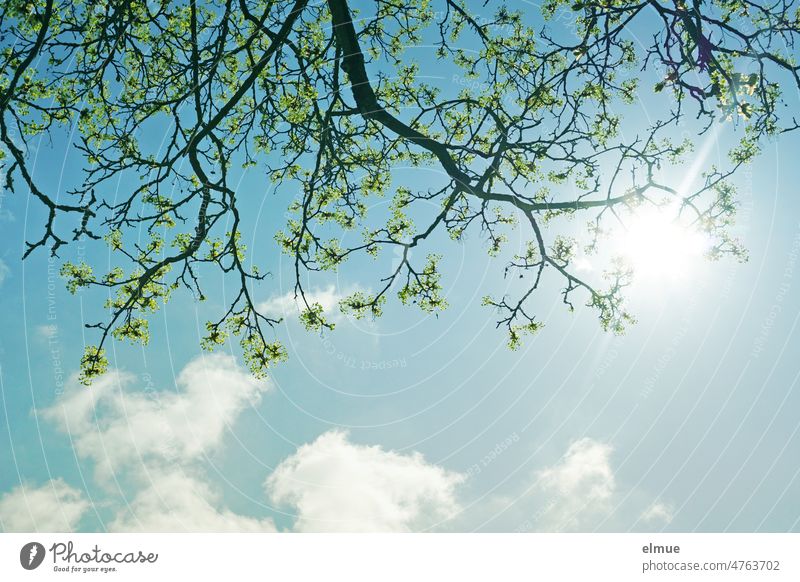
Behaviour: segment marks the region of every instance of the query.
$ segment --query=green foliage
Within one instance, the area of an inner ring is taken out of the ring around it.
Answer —
[[[550,256],[559,263],[566,265],[574,258],[577,246],[575,238],[558,235],[554,240],[551,250]]]
[[[340,308],[341,312],[347,315],[352,315],[357,319],[361,319],[368,315],[376,318],[382,316],[382,308],[386,301],[386,295],[377,296],[373,294],[368,294],[361,291],[355,291],[340,301]]]
[[[403,304],[413,303],[418,305],[422,311],[430,313],[445,309],[448,304],[442,293],[442,287],[440,283],[441,275],[437,266],[443,256],[435,254],[428,254],[425,266],[420,272],[410,271],[406,282],[396,294]]]
[[[266,377],[269,369],[274,365],[284,361],[288,358],[288,354],[282,344],[276,341],[267,343],[260,334],[252,333],[246,333],[242,338],[240,342],[243,352],[245,362],[252,374],[257,378],[262,379]]]
[[[323,328],[333,329],[335,324],[328,322],[324,316],[322,305],[315,302],[301,312],[299,317],[302,324],[307,331],[322,331]]]
[[[92,267],[82,261],[77,265],[70,262],[65,262],[60,269],[61,276],[66,279],[66,286],[70,293],[75,294],[81,288],[87,287],[96,282]]]
[[[105,349],[90,345],[86,347],[80,362],[80,374],[78,379],[81,384],[89,386],[95,378],[104,374],[108,368],[108,360],[105,354]]]
[[[229,336],[228,332],[223,327],[216,325],[212,322],[208,321],[206,325],[207,334],[201,339],[201,347],[207,351],[212,351],[217,347],[225,344]]]
[[[135,343],[140,343],[146,346],[150,339],[149,330],[149,325],[147,320],[143,318],[132,318],[126,321],[115,328],[112,332],[113,337],[119,340],[126,340]]]
[[[535,334],[543,327],[543,323],[531,321],[526,323],[518,325],[511,325],[508,332],[508,347],[512,350],[518,350],[522,343],[522,336]]]
[[[578,295],[597,311],[602,327],[617,333],[634,320],[624,309],[623,292],[630,275],[614,264],[603,281],[579,279],[574,263],[579,244],[595,254],[619,212],[667,194],[712,241],[709,258],[747,255],[730,232],[737,208],[732,173],[758,155],[763,139],[797,128],[783,95],[799,89],[796,47],[800,38],[797,8],[779,3],[754,9],[737,0],[641,4],[622,1],[546,0],[539,15],[500,0],[479,4],[441,1],[352,3],[347,0],[227,3],[219,0],[98,3],[65,0],[9,1],[2,6],[0,45],[0,149],[9,188],[27,191],[47,212],[41,237],[29,241],[25,256],[42,247],[57,253],[72,241],[101,241],[111,253],[111,268],[66,260],[60,269],[70,293],[99,286],[107,295],[108,319],[90,326],[100,335],[86,382],[107,365],[100,357],[107,337],[145,344],[149,341],[148,319],[180,288],[203,301],[203,281],[213,272],[229,277],[237,291],[207,328],[200,346],[211,350],[236,336],[251,369],[259,376],[287,356],[279,341],[264,337],[281,322],[260,314],[254,298],[266,276],[249,262],[241,231],[253,223],[239,205],[241,168],[251,168],[294,198],[283,209],[279,195],[269,201],[287,219],[274,240],[295,266],[295,283],[301,291],[309,275],[342,269],[353,256],[379,257],[386,248],[397,260],[375,276],[377,291],[352,293],[339,308],[356,317],[379,317],[390,294],[429,313],[444,309],[442,240],[460,241],[475,233],[518,284],[505,298],[486,301],[499,312],[513,349],[542,326],[529,312],[542,279],[560,280],[567,308]],[[83,179],[63,197],[42,189],[33,176],[27,144],[73,126]],[[677,125],[702,132],[721,121],[738,133],[726,167],[707,167],[689,189],[679,188],[694,140],[672,140]],[[317,302],[301,311],[301,323],[311,331],[334,328]],[[653,101],[651,126],[631,128],[627,114],[640,98]],[[432,47],[426,57],[455,73],[445,80],[428,74],[419,46]],[[525,229],[527,248],[510,256],[505,246],[514,228]],[[566,236],[568,220],[579,216],[591,225],[582,236]],[[430,175],[422,187],[407,175]],[[163,140],[140,139],[156,131]],[[659,183],[658,175],[681,177]]]
[[[602,328],[618,335],[624,333],[627,326],[636,323],[636,318],[625,309],[624,298],[620,292],[621,288],[629,284],[633,271],[619,259],[614,259],[612,268],[604,273],[605,278],[613,281],[610,287],[606,293],[593,293],[587,305],[598,310],[598,315]]]

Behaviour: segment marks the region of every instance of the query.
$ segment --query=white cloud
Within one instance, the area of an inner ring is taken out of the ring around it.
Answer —
[[[616,481],[611,463],[613,447],[586,437],[570,443],[563,455],[554,463],[530,474],[529,478],[514,486],[511,491],[499,492],[487,496],[471,506],[462,516],[457,528],[462,529],[488,531],[591,531],[600,525],[615,528],[618,524],[605,524],[618,497]]]
[[[132,390],[136,379],[128,373],[111,372],[96,380],[90,389],[73,382],[62,399],[40,413],[46,418],[54,422],[72,437],[74,449],[82,457],[95,460],[100,479],[108,479],[118,470],[123,470],[153,461],[182,462],[198,459],[220,446],[225,431],[246,407],[256,404],[268,385],[255,379],[246,371],[238,367],[231,356],[209,355],[195,359],[182,370],[177,379],[177,391]]]
[[[73,488],[60,479],[53,479],[39,487],[33,487],[27,484],[22,484],[0,497],[0,524],[4,532],[72,532],[89,507],[89,503],[78,489]]]
[[[640,518],[645,524],[651,525],[660,524],[665,525],[670,523],[674,516],[673,514],[674,510],[672,506],[663,502],[657,501],[647,508],[642,514]]]
[[[342,318],[342,314],[338,308],[339,302],[345,297],[360,289],[356,287],[340,291],[333,285],[305,292],[305,297],[308,304],[319,303],[328,317],[334,320]],[[256,306],[260,312],[268,316],[289,318],[297,315],[306,307],[300,295],[296,297],[293,290],[282,295],[275,295]]]
[[[589,438],[582,438],[569,444],[564,453],[556,462],[532,473],[524,483],[515,485],[508,491],[487,495],[464,511],[456,527],[461,530],[502,531],[536,531],[547,532],[570,531],[611,531],[652,530],[657,525],[669,525],[673,516],[673,507],[666,502],[654,501],[648,492],[637,487],[627,488],[618,482],[613,464],[613,445]]]
[[[134,375],[113,371],[100,378],[88,390],[73,380],[61,399],[39,413],[69,435],[77,455],[94,463],[99,484],[105,485],[110,494],[120,486],[130,494],[124,503],[112,502],[115,511],[108,528],[113,531],[275,531],[274,521],[231,512],[202,470],[205,455],[221,446],[227,429],[247,407],[258,402],[268,384],[256,381],[231,358],[219,355],[199,358],[188,364],[178,376],[176,391],[157,391],[140,388]],[[275,502],[293,507],[297,512],[296,531],[403,531],[427,529],[446,520],[459,510],[455,490],[464,477],[427,462],[419,453],[402,454],[373,446],[352,444],[344,432],[330,431],[285,459],[265,482],[265,488]]]
[[[109,531],[124,532],[199,532],[274,532],[276,529],[271,519],[259,519],[237,514],[221,507],[221,498],[202,477],[194,476],[180,470],[155,470],[149,474],[150,481],[148,485],[140,490],[129,504],[129,510],[120,512],[109,526]]]
[[[6,263],[0,258],[0,285],[1,287],[10,274],[10,269]]]
[[[46,342],[57,337],[58,335],[58,326],[55,324],[42,324],[44,325],[39,325],[34,328],[35,336],[39,339]]]
[[[544,488],[565,497],[577,497],[586,500],[608,499],[615,490],[615,481],[613,471],[610,465],[611,445],[600,443],[589,438],[583,438],[571,444],[563,457],[554,465],[539,472],[539,477]]]
[[[246,408],[257,403],[268,385],[255,379],[229,356],[211,355],[194,359],[178,374],[176,391],[135,390],[136,378],[132,375],[116,371],[105,374],[88,389],[72,380],[62,399],[40,413],[71,437],[73,447],[79,456],[94,462],[99,482],[110,486],[119,482],[132,482],[136,489],[128,509],[120,510],[111,523],[111,529],[126,531],[273,531],[272,522],[237,515],[223,508],[220,497],[204,477],[201,465],[204,456],[221,446],[226,431]]]
[[[556,531],[585,528],[589,519],[608,509],[608,504],[616,490],[616,483],[613,470],[610,463],[610,457],[613,449],[610,445],[596,441],[590,438],[582,438],[569,446],[565,454],[557,463],[538,472],[538,487],[546,500],[542,510],[538,528],[550,531]]]
[[[302,446],[291,456],[283,461],[264,484],[274,502],[295,507],[298,516],[295,531],[406,531],[427,529],[454,515],[460,509],[455,496],[455,488],[463,480],[463,476],[426,462],[420,453],[402,454],[385,450],[378,446],[364,446],[351,443],[346,433],[335,430],[323,434],[312,443]]]

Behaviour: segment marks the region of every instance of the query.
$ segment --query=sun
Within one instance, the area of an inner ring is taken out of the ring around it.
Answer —
[[[645,208],[638,208],[623,218],[623,223],[612,237],[615,254],[622,257],[634,270],[635,279],[661,282],[685,280],[711,246],[710,238],[696,226],[681,216],[676,207],[670,206],[649,206]]]

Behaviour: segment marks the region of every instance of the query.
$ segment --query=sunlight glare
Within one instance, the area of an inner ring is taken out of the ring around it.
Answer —
[[[635,279],[648,279],[661,281],[684,279],[690,271],[710,248],[710,239],[695,227],[681,222],[674,208],[666,207],[652,207],[636,211],[624,219],[626,226],[616,238],[617,254],[621,256],[633,267]]]

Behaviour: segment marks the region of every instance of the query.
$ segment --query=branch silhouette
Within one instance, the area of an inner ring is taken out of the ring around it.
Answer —
[[[295,294],[302,309],[301,320],[309,330],[333,329],[335,323],[305,287],[311,275],[340,268],[352,255],[376,256],[392,248],[400,258],[387,273],[376,270],[374,290],[351,293],[338,308],[357,317],[378,317],[390,295],[434,313],[448,306],[441,282],[442,258],[432,239],[442,231],[457,241],[474,230],[520,284],[501,297],[484,296],[513,348],[543,325],[535,316],[535,293],[545,279],[560,281],[563,303],[571,310],[577,300],[596,309],[603,328],[621,333],[634,318],[625,308],[624,291],[633,276],[628,265],[614,260],[605,274],[579,277],[575,264],[579,242],[563,227],[571,216],[586,220],[584,252],[596,252],[628,211],[643,206],[675,209],[711,239],[710,257],[747,255],[730,231],[737,205],[731,176],[758,153],[760,141],[799,127],[796,118],[782,113],[785,88],[800,89],[795,42],[800,31],[795,3],[547,1],[538,13],[524,13],[492,0],[476,8],[458,0],[406,5],[387,1],[227,0],[93,3],[13,0],[0,8],[0,137],[7,190],[36,199],[47,211],[40,235],[28,241],[22,258],[45,248],[56,256],[78,239],[108,246],[116,260],[112,269],[64,260],[61,272],[71,293],[86,288],[108,289],[107,318],[88,325],[98,336],[82,359],[82,380],[88,383],[108,367],[105,349],[110,339],[149,342],[149,318],[178,290],[204,300],[203,273],[218,271],[237,283],[232,299],[207,325],[201,346],[211,350],[236,336],[252,373],[261,376],[288,355],[278,336],[279,316],[261,312],[252,290],[268,275],[251,266],[242,240],[241,198],[253,195],[234,187],[245,168],[258,168],[269,182],[296,195],[275,241],[293,261]],[[32,141],[70,135],[81,160],[82,179],[64,195],[40,186],[32,169]],[[678,125],[703,137],[716,123],[737,136],[725,167],[707,166],[688,189],[677,176],[693,154],[693,140],[676,140]],[[429,46],[437,68],[455,73],[445,86],[430,84],[419,73],[428,62],[414,57],[413,46]],[[393,171],[406,166],[435,168],[440,178],[422,187]],[[650,121],[628,127],[624,114],[637,99],[652,102]],[[529,240],[525,252],[508,258],[502,250],[512,228]],[[369,211],[371,200],[390,194],[389,216]]]

